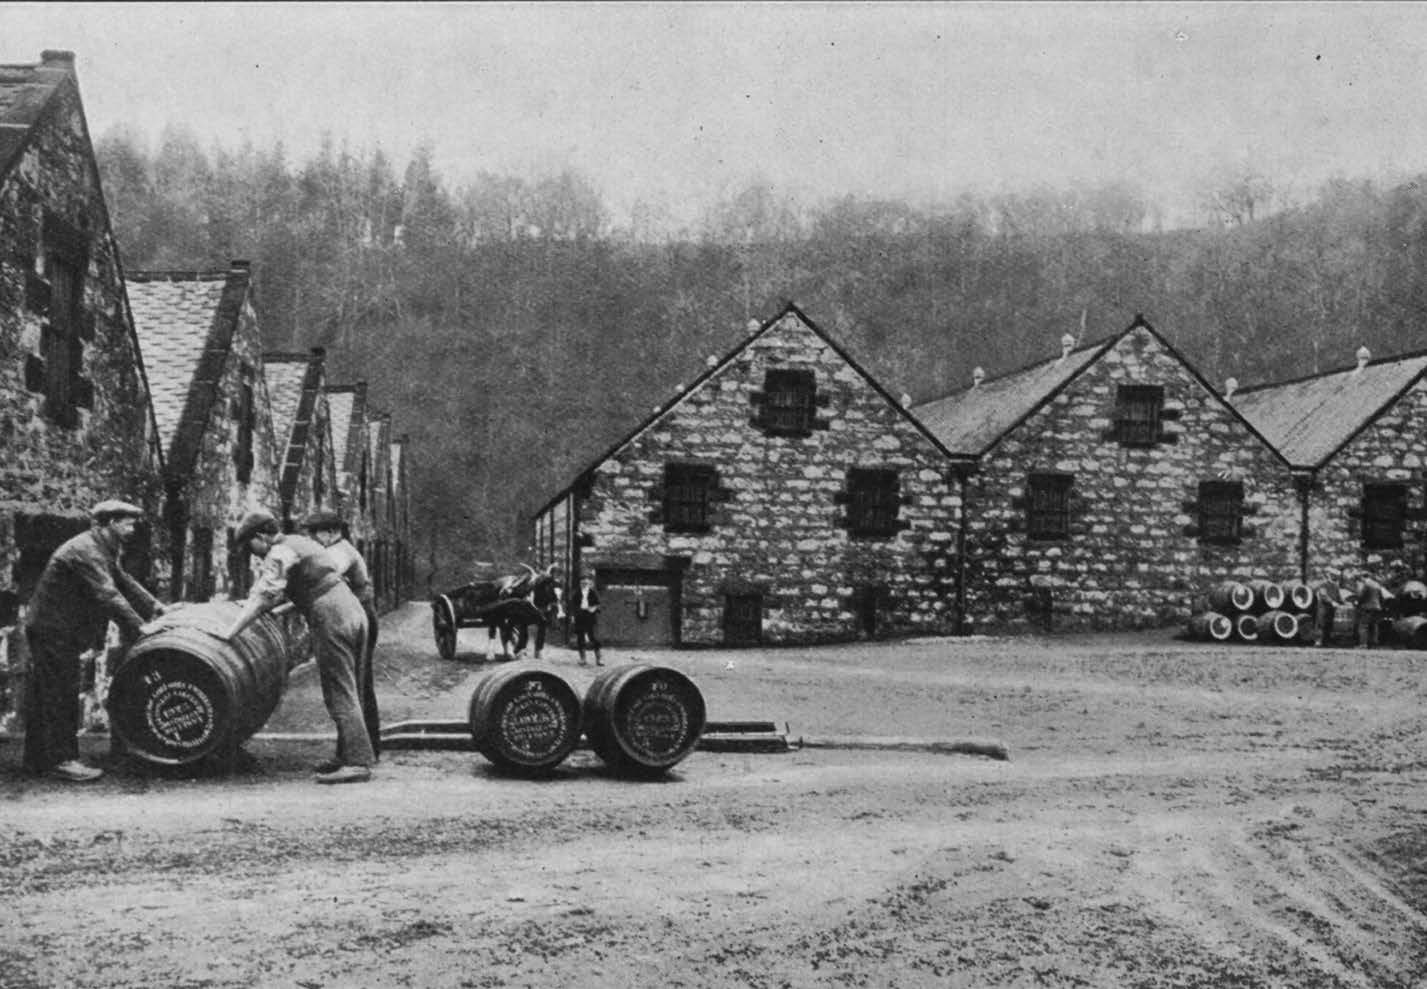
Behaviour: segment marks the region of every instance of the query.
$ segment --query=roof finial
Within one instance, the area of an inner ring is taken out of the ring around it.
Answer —
[[[1076,344],[1076,337],[1069,333],[1065,333],[1061,339],[1061,360],[1064,360],[1074,348]]]
[[[1225,379],[1224,392],[1223,396],[1226,400],[1232,397],[1239,384],[1237,378],[1231,376]]]
[[[1371,351],[1364,345],[1359,348],[1356,353],[1357,366],[1357,370],[1360,371],[1368,364],[1371,359]]]
[[[910,394],[903,392],[899,399],[900,404],[903,409],[909,409],[912,404],[912,398]]]
[[[973,370],[972,375],[973,388],[977,387],[984,380],[986,371],[980,366],[976,366]]]

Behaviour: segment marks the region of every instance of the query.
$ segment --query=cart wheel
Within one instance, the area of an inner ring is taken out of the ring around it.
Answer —
[[[446,598],[438,598],[433,603],[433,630],[438,654],[445,660],[454,660],[456,655],[457,629],[452,608]]]

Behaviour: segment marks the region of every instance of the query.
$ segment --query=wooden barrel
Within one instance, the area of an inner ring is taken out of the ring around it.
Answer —
[[[1206,595],[1209,609],[1225,615],[1248,610],[1254,605],[1254,593],[1248,585],[1232,580],[1221,583],[1210,589]]]
[[[1394,622],[1392,627],[1395,640],[1404,647],[1415,649],[1427,649],[1427,617],[1417,615],[1401,618]]]
[[[1292,579],[1281,584],[1284,594],[1283,609],[1300,613],[1309,611],[1313,605],[1315,596],[1313,588],[1302,580]]]
[[[1258,639],[1258,618],[1254,615],[1245,613],[1238,615],[1233,619],[1235,635],[1240,641],[1252,642]]]
[[[1272,610],[1258,616],[1258,641],[1265,644],[1290,642],[1296,640],[1299,628],[1299,620],[1296,615],[1282,610]]]
[[[1427,585],[1420,581],[1410,580],[1405,582],[1397,592],[1397,602],[1398,610],[1405,616],[1421,615],[1427,612]]]
[[[1276,582],[1264,579],[1256,579],[1251,581],[1249,585],[1253,595],[1253,607],[1261,612],[1279,611],[1284,607],[1285,593],[1283,586]]]
[[[579,697],[565,680],[553,673],[517,666],[507,666],[487,672],[478,682],[470,699],[468,720],[477,751],[494,764],[506,770],[535,774],[551,771],[571,753],[579,741],[582,715]]]
[[[1296,613],[1298,624],[1296,641],[1301,644],[1311,644],[1316,641],[1317,636],[1316,619],[1312,612]]]
[[[1201,640],[1226,641],[1232,637],[1234,629],[1231,619],[1220,613],[1210,611],[1197,614],[1191,616],[1188,623],[1188,634],[1193,638]]]
[[[1350,643],[1354,640],[1356,628],[1356,609],[1349,605],[1340,605],[1334,607],[1331,625],[1324,640],[1340,643]]]
[[[585,734],[596,754],[613,770],[631,775],[652,776],[670,769],[695,749],[704,727],[706,712],[702,694],[689,678],[674,669],[647,664],[636,664],[608,669],[593,680],[584,697]]]
[[[121,739],[130,754],[155,764],[174,766],[193,764],[211,755],[228,758],[266,722],[281,700],[290,669],[306,658],[306,650],[297,642],[286,619],[265,614],[229,642],[216,637],[233,623],[243,607],[236,601],[171,606],[160,621],[167,627],[139,639],[126,651],[113,672],[108,698],[111,731]]]

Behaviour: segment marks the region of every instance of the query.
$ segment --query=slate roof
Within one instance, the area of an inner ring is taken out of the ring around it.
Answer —
[[[362,449],[361,428],[366,416],[366,382],[359,382],[353,385],[333,385],[326,388],[328,399],[334,455],[337,459],[337,470],[350,476],[356,474],[360,467]]]
[[[280,474],[279,493],[285,511],[292,506],[307,446],[308,436],[323,372],[325,353],[324,348],[313,348],[309,353],[268,353],[264,355],[264,367],[278,448],[285,451]]]
[[[952,454],[980,455],[1086,367],[1112,343],[1114,339],[1098,342],[1063,355],[980,383],[964,390],[914,406],[911,411]]]
[[[650,415],[576,475],[576,479],[560,490],[535,512],[537,517],[548,511],[571,491],[583,477],[664,416],[678,404],[701,387],[703,383],[718,374],[761,337],[790,315],[796,318],[855,371],[916,430],[921,433],[942,452],[950,455],[937,436],[905,408],[850,355],[792,302],[787,302],[779,313],[762,324],[715,363],[710,364],[686,389],[680,389]]]
[[[0,176],[7,174],[27,142],[33,126],[40,120],[62,82],[74,77],[74,57],[72,52],[58,51],[44,51],[39,64],[0,64]]]
[[[1232,394],[1229,402],[1295,467],[1319,467],[1390,406],[1427,371],[1427,351],[1370,361],[1361,366],[1337,369],[1314,376],[1255,386]]]
[[[170,476],[187,477],[195,468],[202,437],[208,423],[250,283],[246,262],[235,262],[231,270],[219,272],[133,272],[126,275],[128,296],[145,365],[156,422]]]

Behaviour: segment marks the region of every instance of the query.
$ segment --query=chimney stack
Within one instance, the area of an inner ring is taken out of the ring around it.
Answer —
[[[1371,360],[1371,351],[1364,345],[1359,348],[1356,353],[1357,366],[1356,370],[1360,372]]]
[[[978,366],[973,369],[972,376],[973,388],[977,387],[984,380],[985,372],[983,368]]]
[[[1060,360],[1064,360],[1074,348],[1076,343],[1076,339],[1072,334],[1066,333],[1061,337],[1061,353]]]
[[[1231,398],[1238,386],[1237,378],[1233,377],[1228,377],[1225,381],[1224,392],[1223,396],[1226,400]]]

